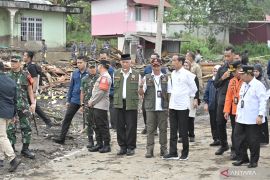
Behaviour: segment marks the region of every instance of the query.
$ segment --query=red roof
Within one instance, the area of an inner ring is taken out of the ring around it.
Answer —
[[[133,0],[135,3],[140,4],[148,5],[153,6],[158,6],[159,4],[159,0]],[[167,7],[172,7],[168,2],[164,0],[164,6]]]

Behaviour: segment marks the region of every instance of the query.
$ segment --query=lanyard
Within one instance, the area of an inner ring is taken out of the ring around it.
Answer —
[[[247,85],[248,87],[247,89],[246,87],[243,95],[243,99],[244,98],[250,87],[250,85]]]
[[[157,83],[154,75],[152,77],[154,81],[157,86],[157,89],[159,89],[160,84],[161,80],[159,77],[159,83]]]

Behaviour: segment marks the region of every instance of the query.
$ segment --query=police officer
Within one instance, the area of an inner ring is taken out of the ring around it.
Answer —
[[[16,84],[13,80],[3,73],[4,69],[4,65],[1,61],[0,64],[0,115],[0,168],[4,166],[3,162],[5,154],[10,162],[10,165],[9,172],[12,172],[16,170],[21,161],[21,160],[17,158],[8,139],[6,130],[6,126],[12,119],[16,113],[16,105],[17,101],[16,92]]]
[[[114,78],[114,106],[116,109],[118,118],[117,119],[117,141],[120,147],[120,151],[116,155],[124,155],[131,156],[135,154],[136,143],[137,131],[137,115],[138,103],[139,97],[138,92],[140,77],[139,72],[138,72],[131,68],[131,58],[129,54],[122,54],[120,63],[121,61],[122,68],[118,69],[115,73]]]
[[[22,135],[22,140],[23,146],[21,152],[22,155],[28,158],[33,159],[35,158],[35,154],[30,151],[29,149],[29,145],[31,141],[31,127],[29,118],[30,114],[29,111],[34,114],[35,110],[35,101],[32,86],[33,80],[28,72],[22,70],[21,67],[21,62],[22,60],[20,56],[12,56],[11,59],[11,71],[8,75],[16,82],[17,86],[17,116],[18,114]],[[9,140],[10,140],[13,147],[15,150],[16,136],[16,123],[15,121],[11,121],[8,125],[7,133],[8,135]],[[30,107],[29,108],[28,96],[29,96],[31,103]]]
[[[95,125],[94,128],[95,131],[97,144],[93,147],[88,150],[92,152],[98,151],[101,153],[106,153],[111,151],[110,142],[109,124],[107,112],[109,111],[109,92],[111,84],[111,77],[108,72],[109,66],[109,61],[103,60],[101,60],[99,65],[98,66],[98,72],[100,73],[100,77],[99,77],[94,85],[94,87],[92,92],[92,96],[88,102],[88,106],[93,109]]]
[[[153,71],[151,74],[147,74],[142,81],[143,83],[143,87],[140,86],[139,91],[140,95],[144,95],[145,103],[144,105],[145,107],[147,119],[147,145],[146,147],[147,151],[145,155],[146,158],[152,158],[154,155],[154,138],[157,127],[159,127],[160,137],[160,156],[167,154],[167,121],[168,99],[167,87],[168,83],[168,77],[161,72],[161,59],[155,59],[151,61]]]
[[[238,166],[249,162],[248,168],[253,168],[257,167],[260,154],[260,145],[261,125],[265,122],[265,118],[264,118],[266,110],[266,89],[262,83],[254,77],[254,72],[253,74],[254,67],[252,66],[243,65],[241,71],[240,71],[243,82],[239,94],[240,98],[237,107],[236,115],[237,115],[236,119],[235,134],[235,140],[236,150],[240,156],[239,160],[233,163],[233,165]],[[247,153],[247,146],[250,150],[250,162]]]
[[[67,104],[66,102],[67,108],[66,112],[62,125],[62,127],[60,136],[58,138],[54,138],[53,141],[59,144],[64,144],[65,142],[66,134],[68,133],[69,127],[74,116],[81,106],[80,97],[80,93],[81,79],[88,74],[86,66],[86,60],[87,60],[85,56],[80,56],[79,58],[78,56],[77,63],[78,69],[75,70],[72,74],[69,90],[67,96]]]
[[[81,98],[80,96],[81,102],[81,110],[82,110],[84,114],[83,119],[84,117],[84,122],[87,122],[88,127],[87,128],[88,142],[89,144],[87,146],[88,149],[94,146],[93,135],[93,108],[89,108],[88,106],[88,102],[90,99],[92,95],[92,91],[95,83],[99,76],[96,71],[96,65],[95,61],[90,61],[88,66],[89,66],[88,74],[83,78],[82,77],[81,86]]]

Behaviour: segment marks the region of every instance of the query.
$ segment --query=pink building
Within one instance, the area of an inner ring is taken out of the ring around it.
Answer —
[[[100,37],[114,37],[118,39],[118,49],[126,53],[135,54],[136,50],[136,46],[139,44],[143,45],[147,51],[145,51],[146,56],[153,52],[154,46],[155,37],[157,29],[157,12],[159,0],[92,0],[91,7],[92,17],[91,21],[92,32],[92,36],[99,38]],[[164,22],[162,32],[165,36],[166,32],[166,25]],[[170,7],[170,4],[165,0],[165,8]]]

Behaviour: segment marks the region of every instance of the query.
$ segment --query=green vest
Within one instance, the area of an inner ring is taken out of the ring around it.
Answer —
[[[133,69],[132,68],[132,72],[127,79],[126,84],[126,110],[137,110],[138,108],[138,103],[139,99],[138,90],[139,77],[139,73]],[[121,69],[119,69],[115,72],[114,77],[114,108],[123,108],[123,100],[122,96],[123,88],[123,82],[124,78],[121,72]]]
[[[156,103],[156,93],[154,77],[152,77],[152,74],[148,74],[144,77],[146,78],[146,82],[147,88],[144,94],[145,102],[144,101],[144,106],[146,111],[155,111]],[[168,108],[169,102],[167,90],[168,82],[168,76],[166,75],[162,75],[161,78],[161,82],[159,82],[161,85],[161,106],[163,110],[167,110]]]

